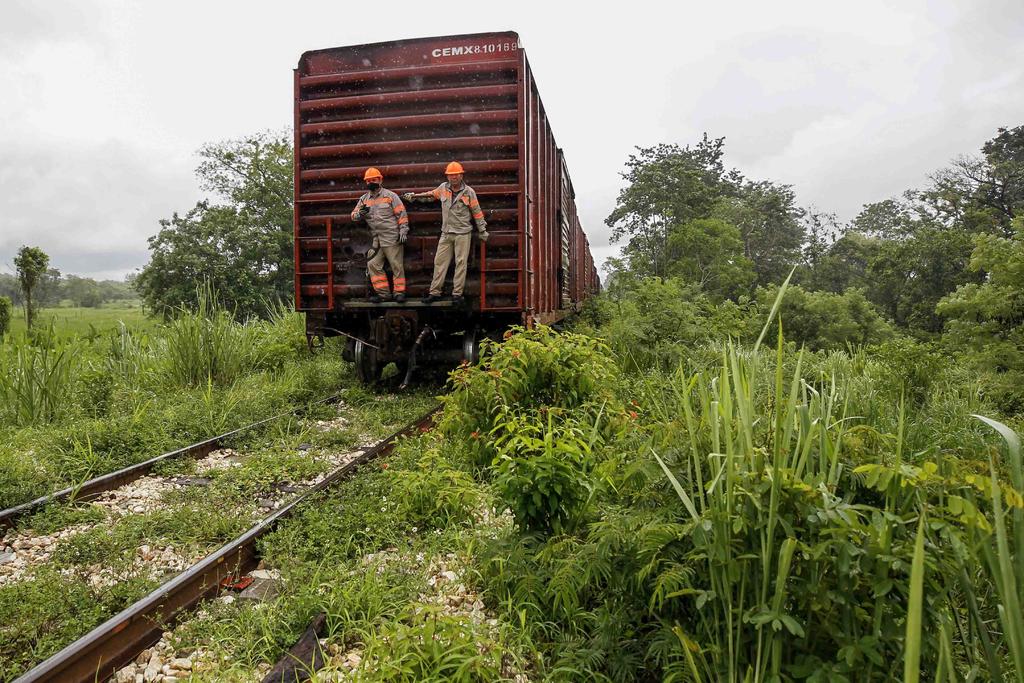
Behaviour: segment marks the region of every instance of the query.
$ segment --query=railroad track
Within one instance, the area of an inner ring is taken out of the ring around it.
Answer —
[[[82,683],[107,680],[146,649],[158,641],[161,635],[182,613],[215,596],[222,590],[223,583],[246,575],[258,566],[257,541],[276,528],[278,523],[289,516],[306,501],[349,477],[360,466],[391,451],[400,437],[427,430],[438,408],[437,407],[364,451],[360,455],[328,474],[322,481],[299,494],[289,503],[261,520],[250,529],[65,648],[16,679],[14,683]]]
[[[77,486],[66,488],[28,502],[0,511],[0,531],[6,528],[13,528],[19,518],[37,511],[50,503],[67,501],[86,502],[96,499],[103,494],[120,488],[149,474],[161,463],[184,458],[200,459],[222,447],[232,438],[274,421],[299,414],[315,406],[340,401],[340,395],[334,395],[305,405],[243,426],[182,448],[167,452],[147,460],[86,481]]]

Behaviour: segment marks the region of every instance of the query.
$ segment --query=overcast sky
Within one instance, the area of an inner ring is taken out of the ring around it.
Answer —
[[[508,30],[518,31],[529,56],[558,142],[569,160],[582,219],[599,260],[614,252],[603,221],[614,205],[623,163],[634,146],[663,142],[694,143],[703,131],[726,138],[727,162],[750,177],[792,183],[800,203],[852,218],[863,203],[884,199],[925,183],[928,175],[959,154],[972,153],[1001,126],[1024,125],[1024,4],[1023,0],[924,1],[628,2],[614,11],[599,3],[513,2],[487,3],[401,2],[141,2],[0,0],[0,270],[11,270],[14,252],[24,243],[42,247],[63,272],[117,279],[147,262],[146,238],[157,232],[159,219],[189,208],[201,197],[193,174],[200,144],[291,125],[292,69],[303,50],[425,36]]]

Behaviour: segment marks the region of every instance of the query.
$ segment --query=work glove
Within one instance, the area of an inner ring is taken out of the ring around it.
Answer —
[[[408,235],[408,228],[403,228],[399,230],[399,235],[398,239],[399,243],[406,243]]]
[[[363,217],[365,217],[364,218],[370,214],[370,207],[364,204],[360,207],[359,215]]]
[[[410,192],[409,192],[402,194],[402,199],[406,201],[406,202],[410,202],[414,200],[414,193]]]
[[[482,231],[480,232],[479,233],[479,238],[482,242],[486,243],[488,241],[489,237],[489,233],[486,231]]]

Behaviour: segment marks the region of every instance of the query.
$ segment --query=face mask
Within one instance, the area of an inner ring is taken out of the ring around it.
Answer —
[[[367,186],[370,191],[373,192],[377,191],[381,186],[379,183],[368,183]]]

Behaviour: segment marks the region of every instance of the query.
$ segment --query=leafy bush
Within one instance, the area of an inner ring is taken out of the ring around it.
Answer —
[[[2,339],[6,334],[10,327],[12,304],[9,298],[5,296],[0,296],[0,339]]]
[[[107,368],[90,366],[79,374],[78,380],[82,390],[82,404],[87,414],[93,417],[99,417],[107,414],[114,391],[116,381],[115,377]]]
[[[470,522],[474,513],[482,503],[481,492],[470,475],[466,472],[456,468],[435,448],[430,449],[409,468],[393,468],[389,470],[391,476],[393,496],[399,507],[398,516],[412,524],[417,529],[442,529]]]
[[[652,368],[675,369],[695,347],[708,341],[748,336],[747,323],[751,316],[749,301],[738,303],[730,301],[714,302],[696,286],[687,284],[676,278],[647,278],[621,286],[590,301],[585,314],[586,323],[579,330],[605,339],[622,366],[630,370]]]
[[[517,329],[506,334],[507,340],[502,344],[485,343],[479,365],[464,366],[453,372],[450,380],[451,392],[442,398],[445,408],[441,429],[447,434],[470,444],[475,464],[480,468],[488,467],[498,455],[496,445],[507,431],[499,421],[512,412],[522,415],[545,408],[572,409],[583,424],[601,424],[604,434],[626,413],[614,391],[620,382],[619,373],[603,342],[578,334],[559,334],[547,327],[541,326],[531,330]]]
[[[950,362],[949,356],[943,355],[937,345],[918,341],[905,337],[897,337],[870,348],[871,354],[879,369],[872,377],[878,386],[888,390],[891,395],[902,395],[908,400],[918,404],[922,403],[929,394],[934,384],[941,379]]]
[[[473,464],[484,476],[493,476],[502,501],[513,510],[518,524],[526,530],[548,533],[570,529],[580,520],[591,489],[595,461],[594,450],[614,435],[629,418],[617,392],[622,380],[605,344],[580,334],[557,334],[546,326],[507,334],[505,343],[487,345],[477,366],[464,366],[451,374],[452,391],[442,399],[446,405],[440,428],[451,439],[466,444]]]
[[[417,683],[424,681],[453,681],[459,683],[488,683],[501,680],[511,680],[511,676],[504,675],[507,646],[492,639],[486,627],[476,623],[468,616],[439,614],[436,607],[424,605],[405,621],[389,623],[365,643],[364,659],[360,671],[372,672],[372,679],[380,682]]]
[[[849,346],[877,344],[892,336],[891,328],[860,290],[852,289],[840,295],[821,291],[807,291],[793,284],[787,288],[779,312],[786,338],[814,350],[845,348]],[[758,291],[758,302],[766,314],[778,294],[778,288],[763,288]]]
[[[970,398],[970,387],[932,346],[900,338],[852,351],[798,351],[781,339],[774,351],[720,343],[691,370],[647,374],[638,380],[640,429],[618,431],[582,459],[557,450],[573,440],[554,425],[559,419],[578,426],[578,411],[556,413],[551,423],[517,415],[490,435],[499,451],[520,432],[529,446],[507,456],[525,476],[503,488],[501,457],[494,465],[495,489],[514,510],[521,529],[484,545],[479,552],[484,580],[506,618],[523,625],[547,659],[546,672],[574,672],[575,678],[625,680],[891,680],[891,661],[931,679],[965,678],[972,668],[1004,681],[1015,644],[993,644],[991,622],[1017,611],[1008,548],[1019,526],[1006,528],[1003,541],[993,538],[1000,497],[1014,505],[1015,522],[1024,522],[1024,499],[1017,487],[991,481],[965,459],[990,448],[964,421],[966,411],[985,408]],[[585,524],[557,524],[544,517],[545,481],[570,484],[569,506],[586,490]],[[840,319],[804,329],[811,339],[834,341],[846,325]],[[799,301],[798,314],[812,311],[823,299]],[[1019,449],[1007,468],[1020,479]],[[978,579],[987,572],[999,595]],[[536,473],[528,465],[539,458],[546,470]],[[1003,619],[1008,632],[1020,621],[1014,616]]]
[[[509,411],[503,414],[495,428],[495,447],[499,455],[494,468],[495,486],[505,502],[509,504],[518,523],[527,531],[560,532],[575,527],[592,488],[589,479],[592,468],[591,447],[583,427],[565,409],[542,409],[539,419],[532,414]]]

